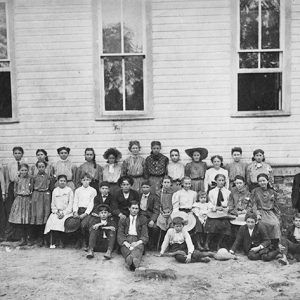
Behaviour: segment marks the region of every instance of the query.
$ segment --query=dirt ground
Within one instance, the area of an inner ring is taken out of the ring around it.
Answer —
[[[238,255],[238,260],[220,261],[213,260],[209,263],[179,264],[172,257],[156,257],[149,251],[144,257],[142,267],[161,270],[169,268],[175,271],[176,279],[148,279],[131,272],[125,267],[123,258],[114,252],[113,259],[108,261],[103,258],[103,253],[96,253],[95,259],[89,260],[85,258],[85,252],[69,248],[64,249],[30,248],[26,247],[22,249],[0,246],[0,299],[97,299],[101,300],[130,299],[170,299],[174,300],[197,299],[256,299],[300,299],[300,263],[296,263],[286,266],[282,266],[276,261],[272,262],[250,261],[242,255]]]

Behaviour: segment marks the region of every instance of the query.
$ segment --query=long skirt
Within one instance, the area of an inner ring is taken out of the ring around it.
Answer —
[[[265,227],[267,235],[269,239],[280,239],[281,235],[280,227],[280,223],[278,217],[273,213],[275,212],[271,211],[262,210],[261,213],[261,219],[259,222]]]
[[[65,230],[65,228],[64,223],[67,218],[72,216],[73,214],[71,213],[66,215],[61,219],[58,218],[57,214],[51,213],[48,219],[45,227],[44,234],[46,234],[52,230],[55,231],[59,231],[64,232]]]
[[[231,234],[231,225],[228,219],[224,219],[220,218],[221,219],[216,219],[210,218],[208,217],[206,221],[205,227],[205,231],[208,233],[218,234],[222,234],[230,236]]]
[[[30,224],[37,225],[41,225],[46,224],[48,218],[51,212],[51,207],[50,209],[51,203],[51,196],[49,191],[34,191],[32,195],[31,205],[31,209]]]
[[[145,179],[141,176],[139,177],[133,177],[134,182],[132,186],[132,189],[137,190],[135,191],[141,192],[141,187],[142,183]]]
[[[6,224],[7,219],[6,218],[5,208],[4,201],[5,199],[2,198],[2,194],[1,185],[0,187],[0,238],[4,236]]]
[[[9,221],[10,223],[19,224],[30,224],[31,206],[31,197],[29,196],[24,196],[18,195],[15,199],[11,208],[11,209],[9,217]]]
[[[204,180],[200,179],[195,180],[193,179],[192,178],[191,185],[191,190],[196,191],[198,193],[200,191],[204,191]]]

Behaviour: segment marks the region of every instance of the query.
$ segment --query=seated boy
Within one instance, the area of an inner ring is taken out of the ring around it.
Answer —
[[[270,241],[267,236],[265,229],[261,224],[257,223],[257,215],[252,212],[248,212],[245,217],[246,225],[241,226],[238,231],[237,236],[233,245],[230,251],[230,253],[234,254],[236,250],[239,246],[242,246],[245,254],[247,255],[250,260],[259,260],[261,259],[265,261],[269,261],[276,258],[279,253],[278,249],[273,249]]]
[[[293,221],[293,225],[288,228],[286,238],[282,238],[281,243],[282,247],[283,245],[284,247],[282,250],[283,257],[279,259],[279,262],[284,265],[288,264],[287,256],[288,254],[291,258],[295,258],[298,261],[300,261],[300,213],[298,213],[294,216]]]
[[[111,259],[111,256],[116,237],[116,228],[115,223],[113,219],[110,215],[110,209],[108,205],[104,204],[100,204],[94,208],[92,215],[95,218],[97,218],[97,222],[94,218],[95,223],[95,224],[90,227],[89,244],[89,248],[86,258],[93,258],[95,249],[100,252],[106,252],[103,256],[107,259]]]
[[[177,261],[182,263],[199,262],[209,262],[210,258],[207,256],[212,256],[212,253],[208,252],[202,252],[195,250],[190,236],[188,232],[184,228],[184,220],[180,217],[175,217],[173,220],[173,228],[169,228],[166,234],[163,242],[161,247],[160,256],[164,255],[168,247],[169,249],[169,255],[174,256]]]
[[[147,218],[148,222],[148,228],[149,240],[148,247],[149,245],[149,250],[152,250],[156,248],[158,240],[159,230],[156,224],[157,219],[160,211],[160,204],[158,196],[152,192],[150,192],[151,188],[150,182],[148,181],[143,181],[141,187],[142,191],[142,195],[140,197],[140,215],[144,216]]]
[[[139,211],[139,203],[135,201],[131,201],[129,209],[130,215],[125,218],[120,218],[119,223],[117,237],[118,242],[121,247],[121,252],[124,258],[126,263],[131,271],[133,271],[139,267],[142,257],[144,251],[144,247],[148,240],[148,232],[147,219],[143,216],[138,215]]]

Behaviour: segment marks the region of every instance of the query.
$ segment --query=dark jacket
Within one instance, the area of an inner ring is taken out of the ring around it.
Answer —
[[[136,223],[136,228],[138,240],[142,240],[144,245],[145,244],[147,243],[149,239],[148,234],[148,229],[147,222],[148,224],[146,217],[142,216],[137,216]],[[117,236],[117,240],[120,246],[121,245],[127,240],[128,233],[129,229],[130,221],[129,215],[126,219],[120,219],[118,229]]]
[[[136,191],[132,189],[131,189],[129,193],[129,195],[128,199],[125,199],[125,198],[122,191],[121,190],[117,192],[113,199],[112,204],[112,213],[114,216],[118,216],[121,212],[122,213],[127,216],[129,216],[129,209],[130,203],[131,201],[135,201],[139,202],[139,193]]]
[[[294,235],[295,227],[293,224],[292,226],[291,226],[287,229],[287,233],[286,236],[288,240],[294,243],[298,244],[300,243],[296,240]]]
[[[300,213],[300,172],[298,175],[297,173],[294,177],[292,189],[292,193],[291,195],[293,207],[299,211]]]
[[[256,224],[253,230],[252,236],[250,238],[250,236],[247,225],[240,226],[237,236],[233,245],[231,249],[235,252],[237,248],[241,245],[243,246],[243,249],[246,255],[248,253],[252,247],[256,247],[260,245],[264,246],[265,248],[269,246],[270,245],[270,241],[267,236],[267,234],[263,226],[259,224]]]
[[[94,210],[97,206],[101,204],[105,204],[109,206],[111,210],[112,208],[113,198],[111,194],[108,194],[108,195],[104,202],[101,194],[101,193],[97,195],[94,199],[94,204],[93,213],[94,211]]]
[[[140,208],[140,215],[146,216],[145,217],[149,220],[147,221],[153,220],[155,223],[157,219],[160,212],[160,201],[157,195],[153,193],[150,193],[147,200],[147,209],[146,211],[142,211]],[[143,194],[141,194],[139,198],[139,202],[140,202]]]

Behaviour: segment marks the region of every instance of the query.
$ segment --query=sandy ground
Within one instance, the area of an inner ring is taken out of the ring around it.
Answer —
[[[295,263],[283,267],[276,261],[272,262],[250,261],[240,254],[237,260],[233,260],[221,262],[213,260],[207,264],[202,263],[190,264],[178,264],[172,257],[156,257],[151,253],[147,253],[144,257],[142,266],[161,270],[168,268],[174,270],[176,274],[176,279],[161,280],[144,278],[127,269],[121,256],[114,253],[112,260],[108,261],[103,258],[103,253],[97,253],[93,260],[85,259],[85,252],[73,249],[60,249],[34,248],[14,249],[1,246],[0,251],[0,299],[97,299],[101,300],[130,299],[178,299],[182,300],[187,299],[285,299],[300,299],[300,263]]]

